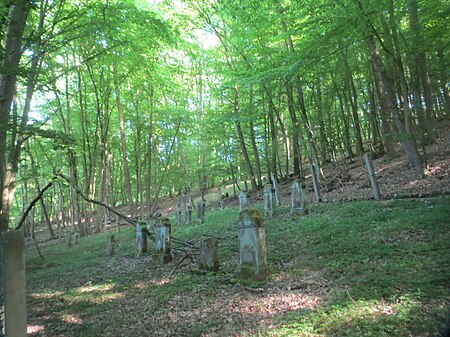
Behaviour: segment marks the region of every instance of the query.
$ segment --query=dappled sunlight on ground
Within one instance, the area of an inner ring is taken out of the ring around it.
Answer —
[[[113,284],[91,284],[89,285],[83,286],[76,289],[76,292],[79,293],[102,292],[108,291],[112,289],[113,289],[115,285]]]
[[[27,325],[27,334],[35,334],[41,331],[45,330],[45,327],[42,325]]]
[[[62,321],[67,322],[65,323],[78,324],[82,324],[84,320],[74,315],[67,314],[62,316]]]
[[[153,279],[149,280],[139,281],[134,284],[133,288],[138,289],[144,289],[153,286],[159,286],[164,285],[170,283],[171,279],[167,278],[156,278],[158,279]]]

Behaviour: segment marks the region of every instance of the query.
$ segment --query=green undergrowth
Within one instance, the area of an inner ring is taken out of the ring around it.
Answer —
[[[174,238],[196,245],[203,239],[212,236],[219,238],[219,254],[221,269],[217,274],[197,272],[194,263],[189,269],[175,266],[183,256],[184,246],[175,243],[174,261],[165,267],[155,266],[149,256],[136,257],[134,231],[132,227],[123,228],[120,233],[113,233],[119,245],[114,258],[105,255],[107,233],[80,239],[80,243],[69,249],[63,244],[55,244],[40,248],[45,260],[41,261],[34,247],[30,247],[27,259],[30,307],[45,303],[50,313],[55,307],[60,308],[59,315],[53,315],[49,321],[54,324],[65,315],[88,316],[111,310],[120,298],[146,297],[153,299],[146,312],[163,314],[167,304],[184,296],[213,296],[218,286],[243,287],[268,290],[275,284],[289,284],[320,277],[307,288],[313,293],[321,294],[322,299],[315,309],[292,310],[271,317],[273,323],[271,327],[246,330],[238,325],[226,327],[227,335],[250,336],[434,336],[450,310],[450,199],[446,197],[435,198],[381,201],[365,201],[318,205],[307,215],[290,214],[287,208],[278,209],[274,217],[266,220],[267,253],[270,275],[268,282],[256,282],[244,280],[237,275],[238,248],[237,229],[238,209],[232,208],[208,211],[204,225],[194,221],[191,225],[173,225],[172,231]],[[195,325],[184,335],[195,336],[221,329],[221,321],[213,318],[206,326]],[[77,335],[93,335],[103,326],[99,324],[71,325]]]

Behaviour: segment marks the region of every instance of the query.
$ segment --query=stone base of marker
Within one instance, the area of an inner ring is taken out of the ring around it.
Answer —
[[[238,225],[239,253],[239,271],[241,276],[249,279],[258,280],[265,280],[268,275],[267,258],[266,239],[264,223],[264,220],[257,210],[248,209],[241,212],[240,215]]]
[[[159,264],[165,264],[172,261],[171,250],[171,224],[169,218],[161,218],[158,223],[156,227],[155,234],[155,249],[156,259]]]
[[[0,327],[0,336],[23,337],[27,337],[26,293],[25,280],[25,242],[22,231],[12,231],[0,233]]]
[[[204,270],[209,271],[216,272],[219,270],[218,249],[218,240],[215,238],[209,238],[201,242],[200,247],[200,252],[198,264],[200,270]]]

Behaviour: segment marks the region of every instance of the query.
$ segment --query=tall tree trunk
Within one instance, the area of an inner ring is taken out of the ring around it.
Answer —
[[[425,169],[421,158],[419,154],[412,134],[408,133],[404,125],[400,119],[397,107],[396,97],[391,80],[384,67],[382,60],[375,43],[374,37],[370,35],[366,38],[368,43],[371,55],[370,56],[374,66],[376,82],[378,83],[380,94],[384,96],[379,98],[381,101],[385,95],[389,109],[398,131],[400,139],[410,164],[415,167],[420,178],[424,178],[426,175]]]
[[[434,125],[435,123],[435,114],[434,114],[432,93],[425,52],[425,42],[422,35],[418,12],[418,0],[408,0],[408,4],[410,27],[412,33],[413,39],[415,65],[422,87],[423,97],[425,105],[425,116],[421,120],[424,133],[423,137],[425,144],[430,144],[436,141],[436,134]]]
[[[133,199],[132,194],[131,181],[129,168],[128,163],[128,158],[126,141],[123,110],[120,98],[120,94],[118,82],[116,79],[115,84],[115,88],[116,102],[119,118],[119,131],[121,142],[122,157],[123,163],[123,168],[125,189],[126,203],[132,207],[132,213],[134,213]]]
[[[22,40],[30,5],[27,1],[16,1],[10,4],[3,52],[0,66],[3,70],[0,74],[0,173],[0,191],[1,195],[0,202],[0,232],[8,230],[10,208],[12,203],[15,184],[15,176],[18,168],[14,168],[14,163],[6,162],[8,126],[13,98],[15,92],[20,60],[22,55]],[[16,155],[18,161],[19,152]]]
[[[255,164],[256,176],[257,184],[259,188],[262,188],[262,176],[260,160],[258,147],[257,146],[255,134],[255,129],[252,116],[253,110],[253,89],[251,85],[250,88],[249,111],[250,116],[249,125],[249,132],[251,143]]]
[[[239,88],[237,83],[234,88],[234,114],[236,115],[236,119],[235,123],[236,129],[238,136],[239,143],[246,166],[248,174],[249,174],[252,187],[253,190],[256,191],[257,187],[256,181],[254,173],[248,153],[247,147],[245,143],[245,139],[242,131],[239,114]]]
[[[300,128],[297,116],[296,116],[294,100],[292,83],[286,80],[284,81],[285,85],[287,94],[289,117],[290,116],[292,127],[292,140],[293,158],[293,162],[294,176],[299,178],[303,176],[300,165],[301,161],[301,154],[299,145],[300,135]]]

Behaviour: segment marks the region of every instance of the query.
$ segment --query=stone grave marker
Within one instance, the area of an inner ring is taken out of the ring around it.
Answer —
[[[155,248],[157,259],[160,264],[164,264],[169,262],[172,260],[171,251],[171,224],[169,218],[163,217],[165,218],[160,218],[156,227],[155,234]]]
[[[175,222],[178,226],[181,222],[181,216],[182,212],[181,208],[177,205],[174,210],[175,216]]]
[[[218,242],[217,238],[212,237],[202,241],[200,244],[200,252],[198,264],[199,264],[199,269],[209,271],[216,272],[219,270],[218,249]]]
[[[275,206],[274,190],[271,184],[266,184],[264,188],[264,215],[267,217],[272,217],[274,212]]]
[[[240,210],[241,212],[246,209],[248,208],[248,203],[247,194],[243,191],[241,191],[238,198],[239,198],[239,202]]]
[[[292,183],[291,188],[291,212],[299,212],[303,213],[305,210],[306,199],[305,186],[297,179]]]
[[[241,276],[251,279],[260,280],[266,279],[268,275],[266,242],[265,233],[264,220],[257,210],[247,209],[240,213],[238,225],[239,253],[239,269]]]
[[[26,293],[25,278],[25,241],[22,231],[9,231],[0,233],[0,336],[15,337],[27,337]]]
[[[190,224],[192,220],[192,209],[190,205],[187,205],[185,209],[184,210],[184,224]]]
[[[200,223],[204,223],[205,221],[205,201],[203,200],[199,200],[197,204],[197,216]]]
[[[367,170],[370,183],[374,199],[377,200],[381,200],[381,195],[379,186],[378,181],[376,177],[374,168],[372,160],[370,156],[370,153],[365,153],[363,156],[366,169]]]
[[[148,252],[147,239],[147,232],[145,227],[142,227],[140,223],[135,224],[136,237],[138,252],[138,256]]]

